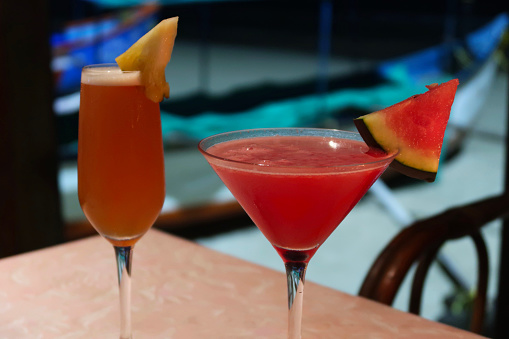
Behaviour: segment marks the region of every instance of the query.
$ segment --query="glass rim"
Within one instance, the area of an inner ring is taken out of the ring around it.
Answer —
[[[127,71],[121,70],[119,65],[116,63],[99,63],[97,64],[92,64],[86,65],[82,67],[82,72],[84,71],[97,69],[108,68],[115,68],[119,70],[120,72],[125,73],[133,73],[140,72],[139,70]]]
[[[400,152],[388,153],[381,149],[385,153],[383,157],[377,158],[372,161],[364,162],[355,162],[350,164],[323,166],[314,166],[306,165],[300,166],[270,165],[268,166],[257,163],[230,159],[212,154],[207,151],[210,147],[223,142],[258,137],[283,136],[315,136],[327,138],[345,139],[363,142],[367,147],[372,148],[371,146],[367,145],[361,136],[358,132],[326,128],[302,127],[278,127],[274,128],[261,128],[238,130],[220,133],[204,138],[198,143],[198,149],[204,156],[223,162],[240,165],[249,166],[255,166],[258,168],[296,168],[322,169],[343,168],[350,168],[372,166],[382,163],[392,162]],[[326,133],[340,133],[341,136],[331,135],[326,135]],[[298,131],[299,133],[293,134],[289,134],[290,131]],[[265,135],[259,135],[265,132],[270,133]],[[215,139],[219,139],[219,142],[214,142]],[[236,137],[234,136],[245,135],[242,137]],[[281,134],[277,132],[288,132]]]

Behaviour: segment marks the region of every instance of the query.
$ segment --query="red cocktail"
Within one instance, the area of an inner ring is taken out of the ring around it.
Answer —
[[[278,252],[285,263],[288,278],[289,300],[289,338],[300,338],[300,329],[302,306],[302,294],[306,267],[312,256],[388,166],[397,154],[388,154],[368,147],[357,133],[322,129],[286,129],[282,128],[240,131],[221,134],[203,139],[198,148],[253,221]]]

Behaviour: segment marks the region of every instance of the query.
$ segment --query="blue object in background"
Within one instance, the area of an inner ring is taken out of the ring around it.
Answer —
[[[80,86],[81,70],[85,65],[115,62],[115,58],[126,50],[157,23],[157,15],[159,7],[151,5],[137,8],[133,8],[96,18],[92,18],[85,21],[71,22],[64,31],[52,34],[51,43],[53,53],[52,66],[56,81],[55,86],[56,94],[60,95],[78,91]]]

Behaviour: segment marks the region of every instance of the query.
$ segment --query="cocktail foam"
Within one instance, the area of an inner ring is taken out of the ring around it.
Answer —
[[[83,70],[81,78],[81,82],[85,84],[93,85],[110,86],[132,86],[141,85],[140,75],[140,71],[129,71],[127,72],[123,71],[117,66],[111,65],[113,66],[101,67],[88,67]]]

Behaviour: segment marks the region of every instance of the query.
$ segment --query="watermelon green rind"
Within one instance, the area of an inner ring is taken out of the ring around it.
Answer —
[[[418,179],[429,182],[434,182],[436,178],[437,172],[430,172],[423,170],[419,170],[412,167],[406,165],[396,160],[391,163],[391,168],[412,178]]]
[[[354,122],[360,134],[369,146],[382,149],[387,152],[400,152],[390,166],[396,170],[408,176],[430,182],[434,181],[438,170],[440,155],[445,131],[458,83],[457,78],[440,85],[435,84],[428,86],[429,91],[409,98],[382,110],[359,117]]]
[[[390,165],[390,167],[399,172],[413,178],[429,182],[433,182],[435,180],[437,172],[428,170],[419,169],[406,165],[402,162],[396,157],[394,161]],[[372,134],[367,126],[362,119],[355,119],[354,122],[357,129],[368,146],[381,149],[388,151],[383,147],[374,139]]]

